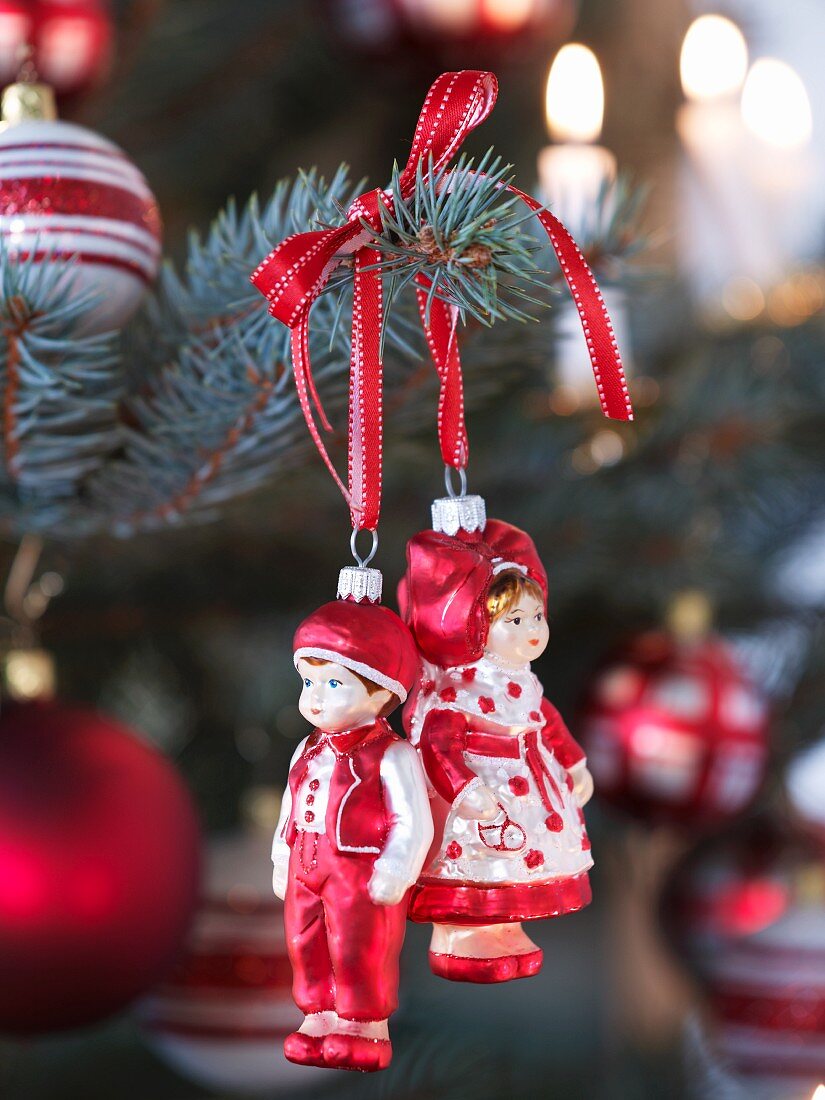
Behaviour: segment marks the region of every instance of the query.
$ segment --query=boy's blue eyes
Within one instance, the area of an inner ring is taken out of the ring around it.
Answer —
[[[333,679],[331,679],[328,683],[331,688],[336,688],[341,685],[340,684],[341,682],[337,680]]]
[[[309,687],[312,685],[312,681],[310,679],[306,678],[305,677],[304,682],[305,687]]]

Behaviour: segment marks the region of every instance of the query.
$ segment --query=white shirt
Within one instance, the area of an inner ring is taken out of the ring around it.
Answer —
[[[295,821],[297,829],[309,832],[324,833],[330,786],[332,774],[335,764],[335,754],[331,747],[327,744],[320,753],[310,761],[306,774],[297,793]]]
[[[391,873],[411,886],[417,880],[433,838],[433,826],[425,777],[417,752],[408,741],[394,740],[381,759],[380,778],[390,817],[388,834],[375,866]],[[296,828],[325,834],[325,818],[335,754],[327,744],[311,762],[297,793]],[[280,814],[273,841],[272,859],[277,871],[289,862],[289,849],[285,836],[292,809],[292,798],[288,784],[283,796]],[[300,758],[308,739],[304,739],[299,745],[290,763],[290,772]],[[313,796],[313,801],[307,805],[307,796]],[[306,819],[306,813],[314,814],[311,820]]]

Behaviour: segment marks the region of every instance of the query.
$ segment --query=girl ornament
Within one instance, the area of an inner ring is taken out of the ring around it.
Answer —
[[[494,982],[529,976],[541,969],[542,953],[521,928],[522,921],[556,916],[580,909],[591,900],[588,873],[592,860],[581,808],[592,794],[592,781],[582,753],[529,667],[547,646],[546,575],[531,539],[519,529],[495,520],[485,522],[483,501],[476,496],[434,502],[434,529],[420,533],[408,543],[408,569],[399,597],[423,658],[419,686],[405,716],[411,740],[418,747],[432,791],[436,839],[410,900],[410,919],[434,924],[429,960],[434,973],[457,981]],[[470,530],[448,521],[458,505]]]

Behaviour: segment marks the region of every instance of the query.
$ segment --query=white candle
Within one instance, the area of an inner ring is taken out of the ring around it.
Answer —
[[[596,143],[601,133],[604,109],[604,90],[599,63],[592,51],[579,44],[568,44],[561,49],[552,64],[547,83],[545,106],[548,131],[555,142],[539,152],[538,167],[540,197],[578,240],[585,240],[592,235],[596,205],[601,191],[615,180],[616,160],[611,151]]]
[[[561,49],[553,62],[547,82],[545,108],[548,131],[556,143],[541,149],[538,160],[539,197],[565,225],[580,244],[585,244],[594,237],[599,199],[605,193],[603,213],[609,216],[617,167],[616,159],[611,151],[597,143],[601,133],[604,110],[604,90],[599,64],[594,54],[583,45],[571,44]],[[563,298],[555,308],[555,409],[567,412],[598,404],[598,397],[588,351],[577,310],[571,300]],[[627,368],[629,358],[629,341],[624,294],[618,287],[603,287],[604,299],[613,323],[617,342]]]
[[[819,258],[820,233],[811,225],[815,174],[811,149],[812,117],[810,102],[804,84],[796,72],[783,62],[768,57],[754,62],[747,76],[742,93],[741,108],[746,133],[746,163],[754,189],[761,198],[766,222],[770,226],[775,247],[783,262],[783,274],[799,260]]]
[[[738,99],[748,70],[747,48],[741,32],[730,20],[714,15],[700,17],[690,26],[683,44],[680,63],[682,83],[686,101],[677,114],[676,127],[685,152],[681,175],[681,213],[679,224],[682,264],[689,274],[698,299],[719,304],[725,300],[726,290],[741,284],[753,286],[757,295],[780,280],[784,267],[783,257],[749,166],[748,141]]]

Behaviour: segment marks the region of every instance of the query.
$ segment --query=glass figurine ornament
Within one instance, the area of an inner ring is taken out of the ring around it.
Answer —
[[[293,757],[273,845],[274,892],[284,900],[287,947],[293,970],[293,997],[305,1016],[304,1023],[284,1040],[286,1058],[301,1064],[370,1071],[384,1069],[392,1059],[387,1020],[397,1006],[398,960],[403,941],[410,889],[417,879],[434,835],[426,783],[416,750],[392,730],[385,717],[408,696],[419,663],[410,630],[394,612],[368,599],[352,599],[353,576],[344,582],[349,597],[324,605],[301,623],[294,637],[294,661],[302,682],[299,709],[315,731],[300,743]]]
[[[523,922],[577,911],[591,900],[588,872],[593,863],[582,810],[594,788],[583,754],[529,666],[548,645],[546,574],[530,536],[508,524],[487,518],[482,498],[462,495],[433,503],[433,529],[421,532],[408,542],[408,566],[398,597],[419,649],[422,661],[415,693],[405,709],[405,725],[420,754],[431,789],[436,838],[410,900],[410,919],[434,924],[429,960],[433,972],[451,980],[490,983],[531,976],[542,968],[542,952],[521,927]]]

